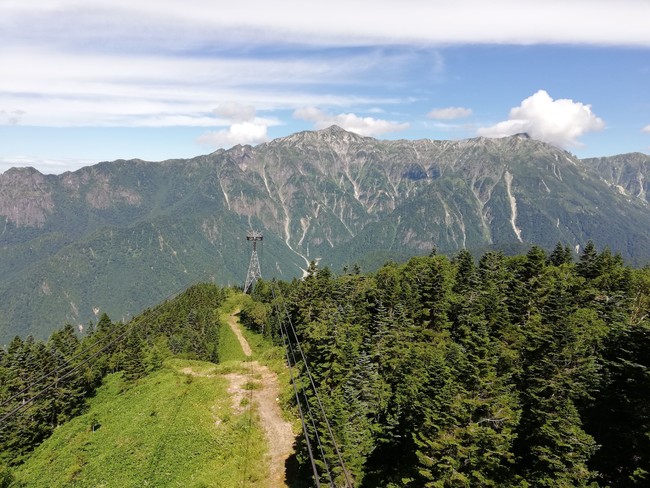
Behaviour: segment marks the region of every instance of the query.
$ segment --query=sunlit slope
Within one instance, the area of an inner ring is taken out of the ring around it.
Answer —
[[[240,487],[243,479],[260,481],[265,475],[265,466],[257,461],[264,455],[264,437],[254,422],[251,426],[248,412],[233,412],[227,379],[217,373],[226,371],[230,366],[193,361],[170,360],[163,369],[148,376],[134,385],[126,385],[119,375],[112,375],[91,401],[88,412],[57,429],[51,438],[38,448],[28,462],[15,471],[16,481],[30,487],[80,486],[95,487],[176,486],[191,487]]]

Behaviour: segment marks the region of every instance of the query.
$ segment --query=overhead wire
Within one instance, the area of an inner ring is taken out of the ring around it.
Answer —
[[[282,304],[289,326],[288,328],[282,319],[282,312],[279,307],[274,285],[277,287],[277,283],[272,283],[271,289],[278,319],[291,379],[308,452],[317,488],[320,488],[320,479],[311,444],[303,410],[301,404],[297,386],[297,380],[292,367],[298,363],[289,330],[290,329],[303,363],[304,369],[312,388],[329,436],[346,480],[347,487],[352,487],[346,467],[319,394],[295,328],[283,298]],[[144,317],[128,323],[122,333],[115,337],[107,344],[74,366],[68,371],[43,388],[27,400],[23,399],[21,405],[0,417],[0,432],[6,427],[6,421],[18,413],[29,408],[31,404],[60,382],[69,377],[125,336],[137,325],[145,321]],[[60,365],[49,372],[42,375],[20,391],[3,401],[0,408],[15,400],[36,385],[71,366],[73,362],[86,354],[103,341],[119,330],[117,329],[89,347],[80,351]],[[301,387],[310,420],[313,428],[330,484],[334,486],[329,465],[327,461],[311,407],[303,386]],[[166,303],[185,289],[199,283],[199,278],[179,291],[168,296],[162,303]],[[154,320],[161,312],[154,316],[147,319]],[[292,364],[289,352],[293,358]],[[249,415],[249,424],[251,419]]]
[[[347,486],[351,488],[352,486],[346,466],[341,454],[340,450],[329,421],[312,375],[305,355],[302,348],[297,334],[286,305],[283,300],[284,310],[297,346],[299,352],[305,367],[305,371],[311,383],[318,405],[327,428],[328,434],[335,450],[338,460],[343,471]]]
[[[124,337],[137,325],[145,321],[145,316],[139,319],[135,319],[128,323],[122,333],[115,337],[110,342],[100,349],[77,364],[61,376],[57,376],[55,380],[40,390],[28,399],[22,399],[22,404],[0,417],[0,432],[6,428],[6,421],[15,415],[28,408],[35,401],[61,381],[66,379],[85,365],[92,359],[96,357]],[[4,406],[17,399],[30,388],[51,376],[64,370],[66,366],[54,368],[55,369],[41,376],[38,381],[33,382],[30,386],[13,395],[4,401],[1,406]],[[161,304],[166,303],[180,293],[178,290],[164,298]],[[82,356],[93,348],[98,343],[95,343],[80,353],[76,354],[76,358]],[[188,284],[181,290],[189,288],[201,282],[200,278]],[[152,320],[158,317],[162,312],[160,309],[153,317],[147,317],[146,320]],[[73,358],[68,360],[69,367]]]
[[[316,440],[323,463],[329,480],[330,486],[334,487],[335,485],[333,480],[331,471],[321,440],[311,407],[310,403],[303,385],[300,386],[307,410],[307,415],[311,422]],[[294,365],[298,363],[298,361],[293,347],[290,340],[287,342],[292,356]],[[285,328],[285,334],[286,332],[286,326]]]
[[[307,360],[302,347],[290,314],[286,306],[286,302],[283,296],[282,304],[284,311],[284,316],[286,316],[288,322],[304,365],[305,371],[312,388],[323,420],[326,426],[328,434],[333,446],[340,466],[343,472],[346,482],[346,486],[351,488],[352,485],[347,468],[340,451],[339,445],[335,437],[329,420],[316,385]],[[287,331],[288,342],[291,346],[291,338]],[[275,293],[273,292],[274,301],[277,303]],[[280,293],[279,286],[277,291]],[[271,289],[274,290],[272,285]],[[305,402],[309,405],[309,402]]]
[[[248,380],[245,386],[248,390],[248,412],[247,433],[244,460],[244,466],[242,478],[242,487],[246,486],[246,483],[248,475],[248,456],[250,445],[252,427],[253,409],[252,411],[253,403],[253,387],[252,383],[253,371],[253,366],[252,357],[248,355],[247,360],[249,364],[248,371]]]
[[[4,400],[0,405],[1,408],[15,400],[23,394],[31,390],[35,386],[39,384],[44,380],[68,368],[72,363],[74,361],[84,355],[110,337],[119,330],[119,328],[115,328],[85,349],[81,348],[78,352],[71,357],[64,360],[63,364],[60,364],[53,369],[43,374],[39,377],[31,382],[21,390]],[[126,326],[128,324],[122,324]]]
[[[248,387],[248,414],[247,433],[244,460],[244,467],[242,477],[242,487],[246,486],[248,474],[248,456],[251,438],[252,420],[253,413],[252,409],[253,397],[253,390],[251,382],[253,369],[252,358],[251,356],[247,356],[247,360],[249,364],[248,373],[248,381],[246,386]],[[263,252],[263,240],[259,241],[261,255]]]
[[[289,356],[288,339],[287,334],[285,334],[282,318],[277,307],[277,301],[274,288],[271,285],[271,290],[273,297],[273,301],[276,307],[276,314],[279,324],[285,352],[286,359],[289,370],[291,383],[293,387],[296,402],[301,420],[301,424],[310,461],[315,481],[317,488],[320,488],[320,478],[314,457],[304,416],[296,383],[296,379],[293,370],[293,366]]]

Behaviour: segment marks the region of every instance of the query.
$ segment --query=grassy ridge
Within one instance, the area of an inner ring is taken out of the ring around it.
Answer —
[[[217,487],[264,486],[268,473],[266,463],[260,462],[266,454],[266,442],[257,418],[245,409],[240,412],[234,410],[224,373],[247,373],[245,358],[236,337],[226,324],[227,316],[249,298],[232,294],[220,311],[223,323],[220,329],[219,356],[222,362],[217,365],[208,362],[176,359],[168,359],[161,369],[129,386],[119,374],[110,375],[90,403],[87,412],[57,429],[52,436],[36,450],[27,462],[13,471],[16,481],[12,486],[47,487],[71,486],[80,487],[140,487],[144,486]],[[258,334],[244,331],[253,349],[253,359],[265,363],[278,372],[282,371],[281,354]],[[279,379],[286,391],[286,371]]]
[[[237,338],[232,330],[228,325],[230,314],[241,308],[241,304],[245,301],[251,298],[242,294],[230,293],[225,302],[220,309],[220,317],[221,326],[219,330],[219,356],[220,362],[225,363],[229,361],[244,361],[246,357],[241,347]]]
[[[294,393],[290,383],[290,374],[286,365],[284,348],[274,345],[260,333],[253,331],[241,325],[241,330],[251,349],[253,355],[248,359],[256,361],[266,366],[278,375],[278,380],[280,387],[280,403],[285,419],[293,423],[294,432],[300,431],[299,419],[294,415],[287,414],[293,407],[292,401]],[[222,306],[220,318],[223,325],[220,329],[219,350],[219,356],[224,367],[231,361],[243,361],[247,359],[240,346],[237,338],[230,327],[226,326],[230,314],[243,308],[252,301],[251,296],[238,293],[230,293],[228,297]]]
[[[227,390],[227,380],[218,374],[222,369],[233,370],[233,365],[217,366],[204,362],[172,360],[162,369],[125,391],[121,375],[111,375],[91,403],[88,412],[58,429],[50,439],[37,449],[29,461],[14,472],[18,486],[41,487],[70,486],[140,487],[146,486],[219,487],[241,486],[243,479],[250,483],[258,482],[265,477],[264,465],[251,460],[262,458],[265,448],[263,435],[257,424],[250,421],[248,412],[234,414]],[[205,376],[194,376],[182,373],[187,368]]]

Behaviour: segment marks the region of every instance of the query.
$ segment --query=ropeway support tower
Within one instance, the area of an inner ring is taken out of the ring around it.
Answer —
[[[244,293],[249,293],[249,292],[256,281],[261,278],[261,273],[259,260],[257,252],[257,242],[263,241],[263,236],[261,232],[252,230],[247,233],[247,241],[251,241],[253,245],[253,248],[250,262],[244,287]]]

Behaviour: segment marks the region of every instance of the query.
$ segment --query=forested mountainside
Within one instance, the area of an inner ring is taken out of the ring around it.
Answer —
[[[648,486],[650,474],[650,270],[629,268],[607,249],[599,253],[589,243],[574,264],[571,249],[558,246],[549,256],[536,246],[526,254],[508,258],[496,251],[483,254],[477,265],[467,251],[461,251],[451,260],[444,256],[416,257],[401,265],[388,264],[371,276],[350,272],[336,277],[329,269],[313,266],[305,280],[286,283],[261,282],[253,293],[258,302],[241,312],[246,324],[279,339],[279,325],[286,309],[303,348],[354,487],[530,486]],[[317,433],[308,421],[312,445],[323,442],[328,466],[337,466],[337,455],[323,422],[317,423]],[[316,397],[302,397],[303,411],[319,411]],[[334,468],[335,486],[346,486],[343,470]],[[328,480],[324,464],[320,464],[323,483]],[[309,472],[307,455],[302,456],[304,472]]]
[[[591,238],[636,263],[646,263],[650,255],[650,215],[643,193],[614,176],[618,159],[587,163],[566,152],[522,134],[501,139],[478,138],[458,141],[382,141],[354,134],[334,126],[324,130],[302,132],[253,147],[239,146],[191,159],[155,163],[136,160],[107,162],[57,176],[43,175],[32,169],[10,169],[0,176],[0,342],[8,343],[15,334],[45,337],[62,321],[83,326],[103,313],[125,319],[180,287],[201,279],[230,284],[243,282],[250,253],[244,237],[251,227],[265,234],[261,260],[263,276],[287,279],[302,275],[311,259],[335,269],[360,262],[367,271],[378,268],[387,258],[400,259],[415,253],[425,254],[435,245],[441,252],[454,253],[463,247],[471,250],[504,249],[524,251],[534,244],[549,250],[560,240],[577,254]]]
[[[289,358],[296,375],[299,404],[290,405],[296,417],[303,411],[320,481],[328,485],[330,476],[336,486],[371,487],[508,486],[647,487],[650,474],[650,270],[627,267],[621,257],[588,243],[576,263],[570,248],[559,245],[550,254],[535,246],[526,254],[509,257],[491,250],[475,261],[465,249],[450,258],[440,255],[414,257],[404,264],[388,263],[373,274],[361,274],[354,267],[338,274],[312,263],[304,280],[257,282],[252,300],[242,301],[241,321],[250,329],[283,347],[289,344],[302,353]],[[114,323],[106,316],[80,339],[69,325],[60,329],[46,342],[16,339],[0,353],[0,434],[1,454],[0,480],[7,486],[20,486],[19,478],[43,465],[83,487],[85,447],[78,447],[75,455],[39,454],[37,464],[32,464],[32,448],[86,409],[85,399],[104,381],[109,381],[93,404],[105,417],[87,419],[88,429],[115,429],[112,416],[121,413],[97,405],[103,399],[113,402],[156,397],[151,388],[170,383],[159,371],[164,359],[176,355],[219,362],[220,326],[217,311],[227,292],[212,285],[199,285],[126,324]],[[304,435],[296,443],[297,468],[287,475],[292,487],[315,485]],[[34,386],[45,373],[51,386],[27,408],[22,405],[42,388]],[[145,413],[159,410],[137,403],[144,411],[133,421],[144,426],[158,424]],[[246,435],[243,427],[215,443],[237,445],[236,432]],[[175,431],[177,444],[194,435],[194,430]],[[321,396],[310,393],[305,364]],[[129,467],[141,455],[135,447],[127,453]],[[25,410],[6,419],[5,414],[17,408]],[[211,419],[211,428],[218,434],[220,426]],[[176,480],[174,472],[165,472],[165,479]],[[97,352],[89,368],[86,357]],[[322,405],[327,420],[317,417]],[[156,460],[139,458],[148,467]],[[153,450],[151,456],[160,456],[163,448]],[[60,462],[70,463],[69,469],[56,465]]]

